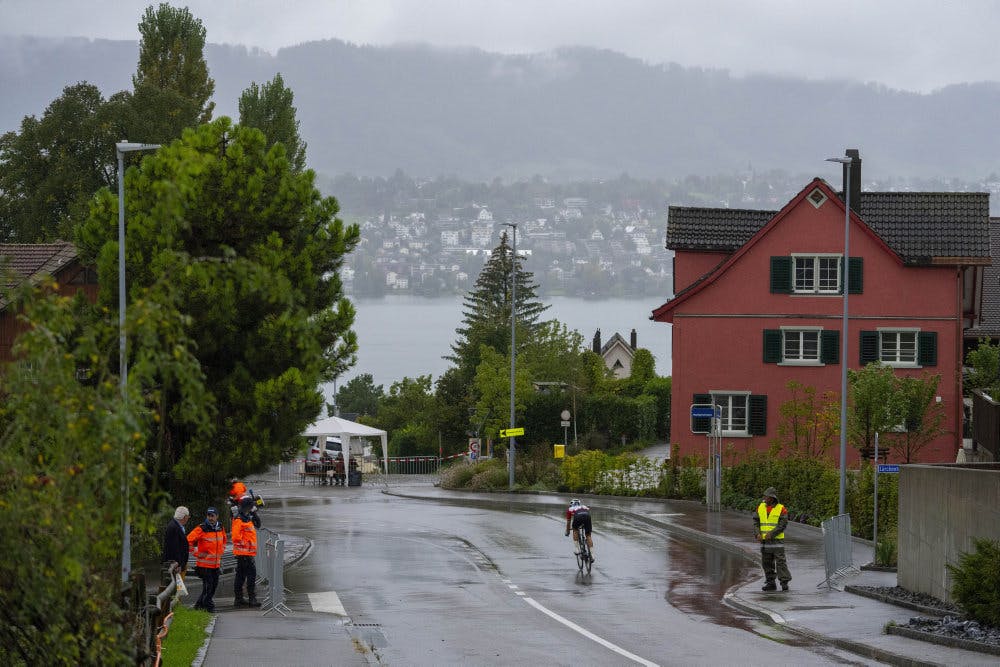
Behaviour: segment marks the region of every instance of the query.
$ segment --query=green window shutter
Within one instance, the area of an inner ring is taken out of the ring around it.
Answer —
[[[770,293],[791,293],[792,289],[792,258],[788,256],[775,256],[770,258]]]
[[[849,294],[859,294],[863,293],[863,257],[850,257],[848,263],[848,282]]]
[[[780,330],[764,330],[763,335],[763,363],[778,363],[782,361],[782,335]]]
[[[926,331],[922,331],[918,333],[918,363],[923,366],[937,366],[937,332]]]
[[[767,408],[767,395],[751,395],[749,398],[749,408],[748,431],[750,435],[766,435]]]
[[[860,331],[859,357],[860,365],[864,366],[870,363],[878,361],[878,331]]]
[[[711,430],[711,418],[708,417],[700,418],[692,418],[692,433],[701,433],[708,434]],[[694,394],[692,403],[698,405],[709,405],[713,402],[710,394]]]
[[[820,335],[820,361],[825,364],[835,364],[839,363],[840,346],[839,341],[840,332],[836,330],[823,330]]]

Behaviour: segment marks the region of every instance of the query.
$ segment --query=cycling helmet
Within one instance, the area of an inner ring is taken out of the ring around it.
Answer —
[[[577,506],[581,504],[580,500],[575,498],[570,501],[570,506]]]

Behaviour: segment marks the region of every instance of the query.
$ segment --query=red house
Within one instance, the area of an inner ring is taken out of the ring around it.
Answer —
[[[75,246],[69,242],[61,241],[47,244],[0,244],[0,279],[5,287],[12,289],[25,282],[37,281],[42,275],[50,275],[57,281],[59,294],[72,295],[82,290],[90,301],[96,301],[98,289],[97,276],[95,270],[80,263]],[[11,303],[0,293],[0,365],[12,360],[12,348],[15,337],[25,330],[25,325],[17,319],[18,309],[16,303]]]
[[[845,202],[829,184],[817,177],[779,211],[669,207],[666,247],[674,250],[675,297],[652,312],[654,320],[672,323],[672,399],[671,442],[679,445],[681,454],[707,454],[706,434],[692,432],[689,406],[713,402],[721,407],[723,443],[765,451],[776,437],[780,406],[790,399],[789,380],[840,396],[841,379],[844,264]],[[926,372],[941,375],[937,399],[945,410],[945,434],[921,450],[921,461],[954,461],[962,440],[963,409],[961,375],[963,332],[978,319],[979,293],[984,267],[990,264],[989,193],[861,192],[861,157],[850,149],[851,169],[849,225],[847,364],[854,370],[876,360],[894,367],[897,374],[920,376]],[[849,446],[848,455],[858,461],[858,451]]]

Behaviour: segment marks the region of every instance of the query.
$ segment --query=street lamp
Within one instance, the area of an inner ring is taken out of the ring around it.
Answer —
[[[510,429],[515,429],[515,369],[516,359],[515,336],[516,290],[516,239],[517,223],[503,223],[512,228],[511,306],[511,346],[510,391]],[[510,435],[509,439],[508,456],[509,490],[513,490],[514,485],[515,463],[516,437]]]
[[[838,513],[842,515],[845,511],[846,473],[847,410],[848,326],[849,263],[850,190],[852,158],[848,157],[836,157],[825,160],[842,164],[844,169],[845,218],[844,227],[844,258],[842,266],[843,276],[843,305],[841,347],[841,391],[839,497]]]
[[[119,271],[118,282],[119,298],[120,388],[123,405],[127,404],[127,386],[126,327],[125,261],[124,174],[124,153],[158,149],[160,145],[122,141],[115,144],[118,167],[117,177],[118,183],[118,257]],[[127,582],[131,572],[129,498],[128,487],[128,439],[123,448],[122,494],[123,498],[122,535],[123,542],[121,571],[123,584]]]

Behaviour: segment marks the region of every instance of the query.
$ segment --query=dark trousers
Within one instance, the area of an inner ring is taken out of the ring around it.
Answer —
[[[248,594],[252,599],[255,595],[255,586],[256,576],[255,557],[242,555],[236,557],[236,567],[234,587],[236,599],[242,597],[244,584]]]
[[[202,591],[196,603],[196,608],[203,608],[214,612],[214,595],[218,586],[221,568],[214,568],[196,567],[196,572],[202,581]]]
[[[764,573],[767,582],[774,582],[776,577],[780,582],[789,582],[792,578],[787,563],[784,546],[769,544],[761,546],[761,560]]]

